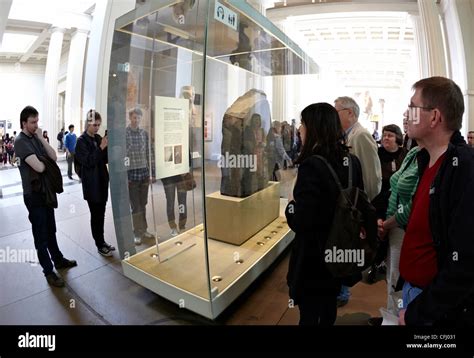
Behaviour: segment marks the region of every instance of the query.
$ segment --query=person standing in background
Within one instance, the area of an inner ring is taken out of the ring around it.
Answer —
[[[48,133],[45,129],[45,131],[43,131],[43,138],[45,138],[45,140],[46,140],[48,144],[50,143],[48,135]]]
[[[291,130],[290,126],[287,121],[283,121],[281,124],[281,135],[282,141],[285,151],[290,159],[292,159],[291,156],[291,140],[292,142],[291,134]],[[284,165],[284,169],[287,169],[290,165],[285,160]]]
[[[293,118],[291,121],[290,129],[291,141],[291,153],[290,158],[294,161],[297,155],[297,140],[298,142],[296,123],[296,119]]]
[[[15,165],[14,162],[13,158],[15,153],[14,150],[14,144],[13,137],[11,137],[10,138],[9,133],[7,133],[5,138],[5,142],[6,158],[7,158],[9,163],[13,166]],[[6,165],[6,160],[5,163]]]
[[[272,180],[275,181],[281,181],[281,172],[284,168],[285,161],[289,166],[293,166],[292,161],[285,150],[283,143],[281,134],[282,130],[282,124],[278,121],[273,121],[271,130],[273,135],[272,139],[274,143],[269,148],[274,150],[275,165],[273,169]]]
[[[407,132],[408,128],[408,112],[407,110],[404,114],[403,123],[404,133],[403,146],[406,150],[408,152],[413,148],[417,146],[418,145],[416,141],[408,136]]]
[[[6,157],[4,157],[5,154],[6,156],[4,140],[5,137],[2,134],[0,137],[0,164],[6,164],[6,162],[4,163]]]
[[[468,139],[467,143],[470,147],[474,147],[474,131],[469,131],[468,134],[467,139]]]
[[[68,165],[68,170],[67,174],[69,179],[73,180],[72,173],[72,168],[74,161],[76,142],[77,144],[77,137],[75,133],[74,132],[74,125],[72,124],[68,126],[69,132],[65,137],[64,144],[66,151],[66,157]]]
[[[64,128],[61,128],[60,132],[57,134],[58,146],[58,151],[62,151],[63,150]]]

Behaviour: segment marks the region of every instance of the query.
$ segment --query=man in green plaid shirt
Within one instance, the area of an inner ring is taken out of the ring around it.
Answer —
[[[149,183],[155,181],[155,170],[153,150],[150,147],[148,132],[139,127],[143,114],[140,108],[134,108],[129,111],[130,124],[126,129],[126,144],[128,163],[128,182],[130,203],[132,211],[132,217],[134,233],[134,241],[135,245],[140,245],[143,239],[153,239],[156,237],[147,231],[146,210],[148,195]]]

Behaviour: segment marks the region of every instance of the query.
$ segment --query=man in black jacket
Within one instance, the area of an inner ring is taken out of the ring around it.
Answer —
[[[441,77],[431,77],[415,83],[413,87],[415,91],[409,107],[408,135],[425,147],[417,155],[420,178],[413,200],[411,214],[401,250],[400,265],[400,273],[405,282],[403,288],[403,308],[400,312],[398,323],[410,325],[447,326],[460,325],[474,325],[474,242],[472,238],[472,214],[474,210],[474,149],[468,147],[459,132],[461,127],[464,108],[463,96],[459,87],[451,80]]]
[[[77,261],[64,258],[58,246],[56,235],[56,228],[54,210],[57,206],[56,192],[62,191],[62,183],[60,175],[57,183],[53,183],[52,187],[58,190],[49,190],[49,201],[46,196],[45,177],[48,171],[58,170],[56,163],[57,157],[55,150],[51,147],[43,136],[42,131],[38,126],[38,110],[28,105],[22,111],[20,115],[20,124],[22,130],[15,140],[15,154],[20,161],[19,168],[22,181],[24,201],[29,213],[28,217],[31,223],[35,246],[40,264],[43,268],[43,272],[49,284],[56,287],[62,287],[66,284],[63,279],[57,276],[53,269],[53,261],[56,269],[62,269],[77,266]],[[55,164],[45,163],[49,160]]]
[[[107,147],[108,143],[107,135],[103,138],[97,133],[101,124],[102,119],[99,113],[91,109],[87,114],[86,130],[77,140],[75,157],[81,166],[81,175],[84,200],[88,202],[91,214],[91,229],[93,237],[99,253],[103,256],[112,256],[115,247],[105,242],[104,237],[104,225],[106,205],[108,198],[108,193],[109,175],[106,165],[108,161]]]

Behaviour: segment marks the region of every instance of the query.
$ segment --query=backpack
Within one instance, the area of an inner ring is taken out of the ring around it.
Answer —
[[[339,189],[340,193],[338,198],[330,232],[324,248],[324,256],[325,266],[335,278],[340,278],[345,285],[352,286],[362,278],[361,272],[371,266],[375,258],[378,246],[377,229],[377,220],[376,209],[369,201],[366,193],[358,188],[352,185],[352,164],[351,157],[348,155],[349,172],[348,187],[344,189],[335,171],[325,158],[320,156],[316,156],[326,164],[334,179]]]

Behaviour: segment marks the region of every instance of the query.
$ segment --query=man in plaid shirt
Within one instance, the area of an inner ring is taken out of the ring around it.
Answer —
[[[134,108],[129,111],[130,124],[126,129],[126,145],[128,162],[129,166],[128,173],[128,182],[130,203],[132,211],[132,216],[134,232],[134,241],[135,245],[140,245],[143,239],[153,239],[156,237],[147,231],[146,211],[149,183],[155,181],[155,170],[153,150],[149,149],[149,136],[147,132],[139,126],[143,113],[140,108]]]

